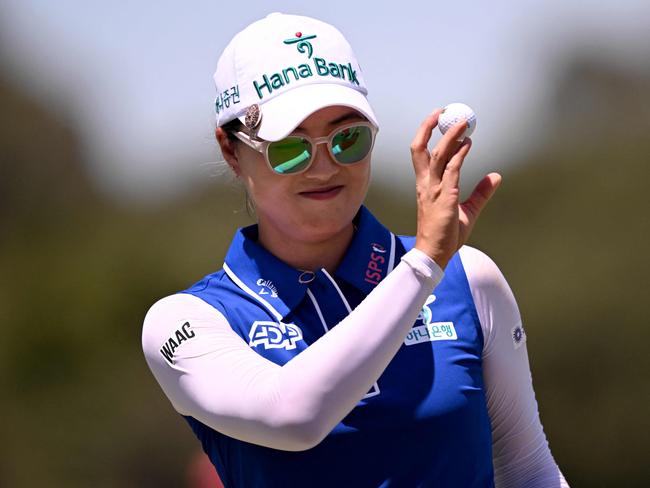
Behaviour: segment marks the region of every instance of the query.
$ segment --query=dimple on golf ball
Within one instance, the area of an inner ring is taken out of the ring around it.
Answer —
[[[451,103],[443,108],[443,110],[438,119],[438,126],[443,135],[452,127],[464,119],[468,122],[468,127],[457,140],[462,141],[465,137],[469,137],[473,132],[476,126],[476,116],[473,110],[468,105],[461,103]]]

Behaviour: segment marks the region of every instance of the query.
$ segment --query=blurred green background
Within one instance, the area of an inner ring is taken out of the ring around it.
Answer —
[[[149,373],[140,349],[140,327],[147,308],[160,297],[182,289],[209,272],[218,269],[235,228],[249,223],[242,191],[225,178],[208,178],[192,190],[158,204],[121,204],[98,190],[89,173],[79,121],[45,106],[0,72],[1,131],[0,142],[0,380],[3,394],[0,409],[4,421],[0,446],[0,487],[185,487],[188,463],[198,447],[189,429],[174,411]],[[480,220],[470,243],[488,253],[500,266],[517,296],[528,335],[528,347],[542,420],[555,457],[573,487],[647,486],[650,473],[648,457],[650,390],[648,292],[650,228],[648,190],[650,171],[650,69],[631,69],[595,55],[576,51],[558,67],[559,76],[544,110],[546,132],[537,135],[536,145],[503,166],[504,184]],[[389,180],[375,179],[367,204],[394,232],[413,233],[415,224],[414,192],[394,191]],[[409,165],[406,146],[402,164]]]

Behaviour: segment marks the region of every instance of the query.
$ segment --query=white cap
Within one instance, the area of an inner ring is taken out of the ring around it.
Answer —
[[[257,136],[265,140],[273,141],[282,139],[292,132],[310,114],[324,107],[338,105],[354,108],[374,124],[378,125],[374,114],[366,98],[367,91],[358,62],[349,44],[342,34],[333,26],[309,17],[273,13],[247,27],[233,38],[220,57],[214,77],[217,90],[216,105],[218,127],[237,118],[248,127],[254,126]]]

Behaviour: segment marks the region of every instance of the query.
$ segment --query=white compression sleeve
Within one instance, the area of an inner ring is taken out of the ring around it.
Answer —
[[[513,338],[516,329],[521,326],[521,318],[516,301],[505,279],[496,265],[490,258],[478,250],[466,246],[461,249],[460,254],[467,276],[484,335],[483,374],[493,438],[493,460],[495,471],[495,483],[498,488],[569,488],[551,453],[539,417],[537,404],[534,393],[524,334],[517,343]]]
[[[416,248],[404,255],[401,263],[339,324],[282,367],[271,362],[256,353],[233,331],[222,314],[201,299],[187,294],[177,294],[162,299],[151,307],[144,322],[142,343],[146,359],[154,375],[178,412],[193,417],[223,434],[245,441],[273,448],[292,451],[308,449],[316,445],[350,412],[378,378],[401,346],[405,337],[432,291],[442,278],[443,272],[430,258]],[[182,342],[175,352],[172,365],[160,353],[161,346],[188,321],[195,337]]]

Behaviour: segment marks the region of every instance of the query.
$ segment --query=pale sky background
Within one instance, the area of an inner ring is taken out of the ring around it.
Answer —
[[[462,100],[474,108],[478,119],[473,148],[466,167],[471,176],[490,169],[502,169],[505,160],[517,161],[517,154],[530,145],[546,123],[544,103],[553,86],[563,59],[574,46],[589,48],[624,64],[646,63],[650,26],[650,3],[646,0],[591,1],[548,0],[437,2],[372,2],[331,0],[326,2],[270,1],[225,2],[210,0],[172,1],[0,0],[0,50],[13,80],[53,109],[62,111],[82,128],[84,151],[98,181],[108,193],[127,200],[172,195],[207,177],[206,163],[220,159],[212,136],[214,87],[211,79],[219,55],[232,36],[251,22],[275,11],[313,16],[337,26],[350,41],[363,68],[370,100],[382,125],[374,154],[374,178],[394,178],[398,188],[409,188],[413,180],[407,147],[419,123],[433,108]]]

